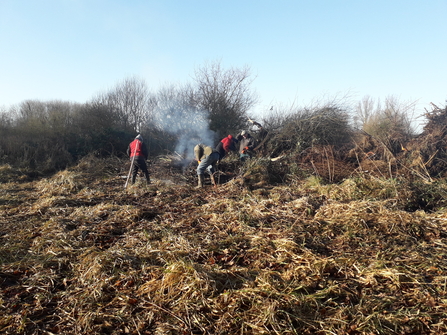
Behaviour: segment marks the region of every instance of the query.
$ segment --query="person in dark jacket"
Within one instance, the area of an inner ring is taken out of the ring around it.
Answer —
[[[131,183],[134,184],[139,170],[141,170],[145,177],[148,184],[150,183],[150,178],[147,166],[146,161],[148,157],[148,152],[147,147],[143,141],[143,137],[139,133],[135,138],[129,145],[127,149],[127,154],[130,158],[132,162],[132,176]]]
[[[249,132],[248,132],[244,130],[237,136],[237,138],[239,142],[239,151],[240,159],[242,162],[248,159],[253,155],[253,151],[256,146],[256,142]]]

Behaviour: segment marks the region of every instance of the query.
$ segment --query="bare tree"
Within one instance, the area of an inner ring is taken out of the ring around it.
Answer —
[[[358,102],[359,103],[355,106],[354,119],[354,125],[357,129],[361,129],[363,126],[369,122],[371,118],[377,110],[380,110],[380,102],[376,104],[375,99],[370,96],[366,95],[368,96],[364,96],[362,100]]]
[[[132,128],[134,132],[139,132],[141,125],[147,121],[149,105],[152,98],[148,90],[146,83],[143,79],[139,79],[135,77],[125,79],[119,83],[110,91],[104,94],[100,94],[94,101],[94,103],[99,103],[108,107],[118,119],[124,131]]]
[[[369,103],[363,103],[363,115],[365,116],[362,123],[361,129],[380,140],[383,143],[393,152],[397,152],[401,150],[402,145],[414,136],[416,132],[413,125],[414,117],[414,113],[416,102],[407,101],[405,102],[400,101],[394,96],[387,96],[382,108],[379,100],[374,108],[373,105],[373,100],[369,98],[365,100]]]
[[[216,132],[220,138],[228,134],[236,132],[243,128],[247,122],[247,112],[257,101],[256,95],[251,91],[250,86],[253,81],[248,67],[240,68],[231,68],[227,70],[223,70],[219,62],[215,62],[204,66],[196,70],[194,79],[197,86],[197,91],[195,97],[197,105],[200,109],[209,111],[210,129]]]

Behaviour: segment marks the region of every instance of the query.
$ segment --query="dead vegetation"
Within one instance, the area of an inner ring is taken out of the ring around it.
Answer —
[[[115,159],[101,160],[89,156],[74,168],[62,171],[50,177],[32,181],[17,179],[13,168],[2,166],[0,257],[0,334],[15,334],[439,334],[446,333],[447,283],[447,216],[444,199],[445,182],[416,184],[405,179],[388,178],[386,160],[363,160],[373,163],[385,162],[384,174],[375,175],[365,172],[365,163],[360,170],[355,162],[345,163],[328,147],[315,147],[303,153],[300,160],[256,158],[243,166],[230,157],[221,163],[220,185],[216,188],[195,189],[194,165],[183,167],[175,157],[162,157],[151,161],[153,185],[139,184],[123,189],[128,164]],[[341,183],[329,183],[323,179],[329,175],[335,181],[340,174],[346,178]],[[432,206],[422,208],[421,197]]]
[[[399,150],[367,134],[359,134],[353,146],[320,144],[308,133],[310,145],[298,149],[286,134],[271,130],[261,144],[258,156],[243,165],[232,155],[219,163],[218,188],[195,189],[195,165],[174,155],[154,158],[151,162],[153,184],[124,187],[129,162],[115,158],[103,159],[87,156],[75,167],[39,179],[6,165],[0,168],[0,334],[364,334],[447,334],[447,243],[447,185],[445,181],[445,110],[434,110],[422,134],[411,142],[401,143]],[[339,112],[330,110],[330,118]]]

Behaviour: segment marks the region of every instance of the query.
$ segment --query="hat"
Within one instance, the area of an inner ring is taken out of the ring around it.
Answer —
[[[243,130],[241,133],[242,137],[243,136],[248,134],[247,131]]]
[[[227,136],[228,139],[232,139],[233,137],[231,134]]]
[[[143,141],[143,136],[142,138],[141,134],[139,134],[134,138],[140,140],[142,143]]]

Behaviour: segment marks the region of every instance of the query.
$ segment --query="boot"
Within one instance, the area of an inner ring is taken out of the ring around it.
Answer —
[[[147,184],[150,184],[151,182],[149,173],[145,173],[145,177],[146,177]]]
[[[135,173],[133,176],[132,174],[131,183],[131,184],[135,184],[136,179],[137,175]]]
[[[198,175],[198,184],[196,188],[202,188],[204,184],[204,175],[202,174],[203,175]]]

